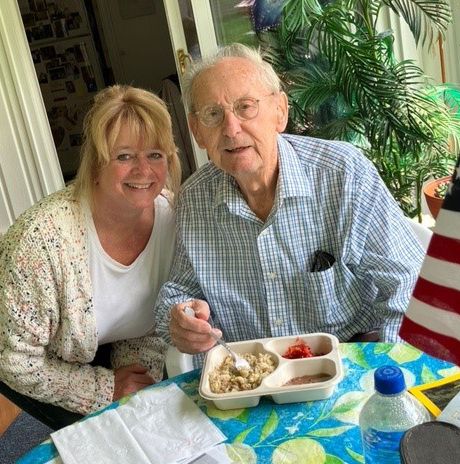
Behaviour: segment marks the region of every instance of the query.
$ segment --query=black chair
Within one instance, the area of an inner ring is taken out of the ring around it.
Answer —
[[[347,341],[348,342],[352,343],[353,342],[379,342],[380,340],[380,330],[378,329],[374,329],[372,330],[364,333],[360,333],[356,334]]]
[[[53,430],[53,431],[58,430],[79,420],[83,417],[82,415],[69,411],[55,405],[43,403],[29,397],[20,394],[0,381],[0,393],[26,413],[38,420]]]

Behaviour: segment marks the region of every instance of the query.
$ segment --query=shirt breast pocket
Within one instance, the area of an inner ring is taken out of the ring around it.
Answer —
[[[308,272],[304,274],[304,296],[306,307],[306,316],[308,320],[308,325],[322,331],[335,330],[351,320],[360,307],[360,301],[359,282],[351,271],[345,266],[335,262],[332,266],[323,271],[317,272]]]

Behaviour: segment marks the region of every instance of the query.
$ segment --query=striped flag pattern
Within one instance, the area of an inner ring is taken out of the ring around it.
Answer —
[[[458,159],[449,189],[438,217],[422,268],[400,330],[400,335],[404,340],[431,355],[460,365],[460,158]]]

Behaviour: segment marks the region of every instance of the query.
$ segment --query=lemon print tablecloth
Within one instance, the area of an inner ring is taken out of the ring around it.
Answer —
[[[364,463],[358,419],[362,405],[373,392],[373,372],[377,367],[388,364],[401,366],[408,387],[442,378],[460,371],[458,367],[431,357],[406,344],[364,343],[349,343],[339,345],[345,372],[344,379],[336,388],[332,396],[327,400],[279,405],[274,403],[268,398],[263,398],[257,407],[222,411],[200,397],[198,391],[200,371],[196,370],[164,381],[161,385],[174,382],[193,400],[222,431],[227,436],[226,451],[233,463],[249,464],[262,463],[285,464],[323,464]],[[61,461],[50,438],[19,459],[18,464],[57,464]],[[119,401],[97,414],[119,406]],[[130,401],[126,397],[122,402]]]

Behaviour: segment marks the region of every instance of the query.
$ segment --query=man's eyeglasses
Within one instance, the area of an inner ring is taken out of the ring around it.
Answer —
[[[274,95],[274,91],[272,93],[258,99],[250,97],[246,97],[238,99],[231,105],[218,105],[220,104],[207,105],[192,114],[197,116],[200,122],[205,126],[211,128],[219,126],[224,121],[225,115],[225,109],[228,109],[233,112],[238,119],[243,120],[249,120],[253,119],[258,115],[259,109],[259,102],[263,99]]]

